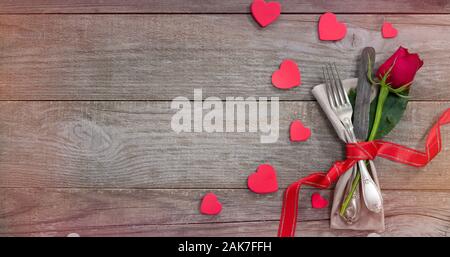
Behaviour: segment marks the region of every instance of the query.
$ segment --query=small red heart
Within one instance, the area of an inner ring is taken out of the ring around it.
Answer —
[[[216,215],[220,213],[222,209],[222,205],[221,204],[218,200],[216,195],[213,193],[208,193],[203,197],[202,202],[200,207],[200,211],[202,214],[211,215]]]
[[[329,40],[334,41],[343,39],[345,36],[347,31],[346,26],[345,24],[338,22],[336,16],[332,13],[328,12],[320,16],[318,28],[319,30],[319,36],[320,40]]]
[[[303,123],[299,120],[295,120],[291,123],[290,128],[290,140],[294,142],[305,141],[311,136],[311,130],[303,125]]]
[[[272,84],[276,87],[280,89],[287,89],[298,86],[301,84],[301,76],[300,71],[296,63],[292,60],[286,59],[280,64],[280,68],[273,73],[272,76]]]
[[[257,22],[260,26],[265,27],[267,26],[276,20],[279,16],[281,12],[281,4],[277,2],[269,2],[267,3],[263,0],[254,0],[252,4],[251,5],[251,9],[252,15]]]
[[[252,191],[259,194],[264,194],[276,192],[278,190],[278,186],[275,169],[269,164],[263,164],[259,165],[255,173],[251,174],[248,178],[248,188]]]
[[[398,33],[397,29],[394,28],[391,23],[387,22],[384,22],[382,26],[382,34],[383,38],[392,38],[396,37]]]
[[[312,208],[319,209],[327,207],[329,201],[324,198],[318,193],[313,193],[311,197]]]

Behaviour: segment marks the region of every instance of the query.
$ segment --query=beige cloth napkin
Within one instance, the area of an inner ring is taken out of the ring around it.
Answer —
[[[350,170],[342,175],[336,184],[334,194],[330,220],[330,227],[334,229],[368,230],[374,230],[380,232],[384,231],[385,227],[384,220],[384,207],[380,213],[374,213],[368,210],[364,204],[362,197],[361,199],[361,208],[360,217],[358,221],[352,224],[348,224],[340,217],[339,212],[340,207],[343,200],[346,186],[351,177],[352,170]],[[338,118],[331,109],[329,105],[324,83],[316,86],[311,91],[334,128],[338,136],[343,142],[347,142],[344,133],[344,128]],[[356,88],[357,84],[357,78],[349,79],[343,81],[344,88],[348,91],[353,88]],[[379,186],[379,183],[375,166],[371,160],[369,169],[376,184]],[[376,90],[372,89],[372,100],[376,95]]]

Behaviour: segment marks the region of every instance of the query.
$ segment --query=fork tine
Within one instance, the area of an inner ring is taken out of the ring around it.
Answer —
[[[331,65],[327,64],[326,67],[326,71],[329,81],[331,95],[334,100],[335,105],[335,109],[336,108],[342,104],[340,100],[338,95],[337,90],[335,83],[334,76],[333,77],[330,69]]]
[[[338,88],[339,96],[343,104],[349,104],[350,102],[346,92],[344,88],[341,80],[335,63],[333,63],[333,75],[336,74],[336,77],[334,78],[337,88]],[[331,67],[331,64],[330,65]]]
[[[338,105],[344,105],[345,103],[345,101],[339,85],[337,75],[336,77],[334,69],[331,63],[329,65],[330,72],[333,82],[333,84],[335,92],[336,98],[337,98],[339,103]]]
[[[324,67],[322,67],[323,74],[325,82],[326,87],[326,91],[329,103],[332,108],[335,108],[336,106],[336,105],[333,99],[332,94],[333,94],[330,83],[331,81],[329,77],[328,76],[325,71],[327,69]]]

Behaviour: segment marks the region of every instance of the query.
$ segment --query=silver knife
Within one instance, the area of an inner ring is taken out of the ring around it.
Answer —
[[[356,93],[357,93],[355,103],[353,118],[354,131],[358,141],[366,141],[369,131],[369,119],[370,105],[371,85],[367,78],[367,73],[369,66],[369,58],[372,65],[373,65],[375,58],[375,50],[371,47],[367,47],[363,49],[358,70],[358,79]],[[359,184],[348,203],[347,208],[342,215],[343,219],[349,224],[352,224],[358,221],[360,217],[361,205],[359,188]],[[344,194],[344,200],[351,190],[352,185],[357,173],[357,168],[353,166],[352,172],[352,176],[347,183]]]
[[[372,68],[375,61],[375,49],[371,47],[367,47],[362,50],[360,64],[358,70],[358,79],[356,91],[356,97],[353,118],[354,131],[358,141],[366,141],[368,137],[369,129],[370,98],[371,94],[371,85],[367,78],[367,73],[369,66],[369,58]]]

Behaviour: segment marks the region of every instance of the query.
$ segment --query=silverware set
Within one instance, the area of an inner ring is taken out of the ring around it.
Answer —
[[[337,68],[335,64],[326,64],[323,70],[323,74],[325,81],[328,100],[331,108],[342,124],[345,129],[345,135],[348,143],[356,143],[357,139],[354,132],[354,127],[352,122],[353,108],[350,102],[339,75]],[[358,170],[361,176],[361,189],[363,201],[368,210],[377,213],[381,212],[382,206],[382,198],[381,193],[377,185],[372,178],[369,172],[365,161],[359,160],[357,166],[354,166],[352,170],[352,177],[346,187],[346,193],[350,192],[354,180],[357,174]],[[358,185],[353,195],[343,216],[347,223],[353,223],[358,220],[361,207],[360,195],[359,190],[360,186]],[[360,140],[364,140],[366,139],[358,138]],[[369,95],[369,103],[370,101],[370,93]]]

